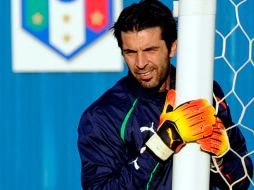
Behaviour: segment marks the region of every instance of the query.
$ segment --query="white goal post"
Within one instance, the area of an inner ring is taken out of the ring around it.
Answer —
[[[176,89],[177,95],[176,102],[176,106],[187,101],[200,98],[206,98],[212,105],[213,79],[214,47],[215,33],[216,0],[179,0],[178,5],[178,38],[176,83]],[[174,155],[173,162],[173,190],[209,190],[210,166],[210,158],[209,154],[202,152],[198,144],[194,143],[189,143],[180,152]]]

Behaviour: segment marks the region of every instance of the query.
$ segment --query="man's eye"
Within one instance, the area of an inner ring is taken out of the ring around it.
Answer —
[[[146,52],[154,52],[158,51],[158,48],[149,48],[144,51]]]
[[[124,51],[124,54],[128,55],[132,54],[135,54],[137,52],[135,51]]]

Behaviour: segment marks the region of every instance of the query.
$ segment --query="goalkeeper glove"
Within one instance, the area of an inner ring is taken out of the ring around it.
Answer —
[[[216,123],[213,127],[213,130],[212,135],[209,136],[205,138],[201,139],[197,141],[199,143],[202,150],[212,154],[216,156],[217,157],[221,157],[225,154],[226,154],[229,149],[230,146],[227,134],[225,130],[225,128],[221,120],[217,117]]]
[[[212,127],[215,123],[216,119],[214,115],[215,111],[213,107],[209,105],[207,101],[203,99],[196,100],[187,102],[179,106],[172,112],[175,100],[175,90],[170,90],[167,95],[166,101],[162,112],[160,116],[160,120],[157,134],[155,134],[148,140],[146,144],[157,156],[163,160],[165,160],[172,154],[179,151],[187,142],[192,142],[197,140],[208,136],[212,134]]]

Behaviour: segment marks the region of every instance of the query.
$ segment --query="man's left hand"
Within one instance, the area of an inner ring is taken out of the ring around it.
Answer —
[[[212,154],[218,157],[221,157],[227,153],[230,147],[230,146],[227,134],[224,126],[221,120],[217,117],[216,122],[217,123],[213,126],[212,135],[209,136],[201,139],[197,140],[197,143],[199,143],[202,150]]]

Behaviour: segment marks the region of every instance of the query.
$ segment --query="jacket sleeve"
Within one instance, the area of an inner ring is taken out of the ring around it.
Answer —
[[[245,168],[250,178],[252,178],[253,172],[253,167],[251,158],[245,155],[248,153],[246,145],[245,139],[240,130],[232,121],[230,111],[225,101],[222,101],[219,105],[217,116],[222,120],[225,127],[228,128],[227,133],[229,138],[230,144],[230,149],[222,158],[222,162],[218,169],[221,170],[217,173],[211,173],[211,183],[217,187],[223,190],[225,189],[229,189],[229,185],[232,185],[232,190],[247,190],[250,184],[249,178],[245,175]],[[214,86],[214,92],[218,102],[225,96],[224,95],[219,85],[215,81]],[[238,180],[237,184],[235,182]]]
[[[114,118],[101,110],[97,110],[92,112],[85,112],[81,118],[78,131],[79,134],[78,139],[78,146],[82,164],[81,179],[83,189],[135,189],[143,189],[148,183],[152,175],[153,171],[157,166],[158,162],[157,158],[150,153],[146,151],[134,158],[130,158],[125,146],[120,137],[120,134],[118,128],[114,126],[114,121],[118,118]]]

